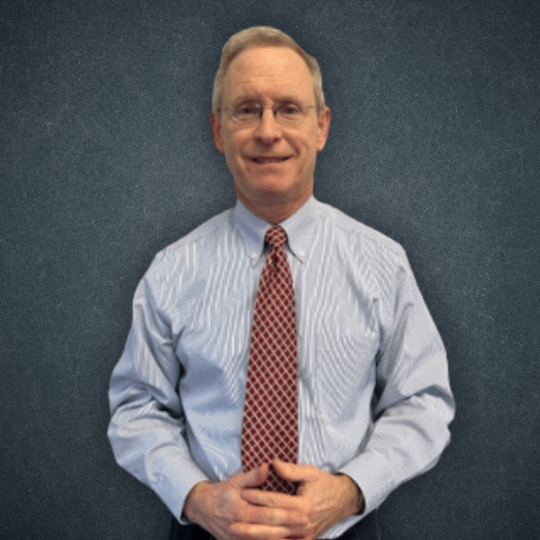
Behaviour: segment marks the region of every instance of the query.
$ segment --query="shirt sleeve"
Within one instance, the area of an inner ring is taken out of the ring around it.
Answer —
[[[165,279],[159,279],[158,272],[151,268],[137,288],[133,304],[133,321],[123,353],[113,372],[110,384],[109,395],[111,418],[108,434],[117,463],[156,492],[176,518],[180,519],[185,500],[193,486],[208,478],[193,461],[186,441],[184,415],[177,387],[182,368],[175,354],[170,321],[166,314],[167,310],[159,306],[167,303],[170,290]]]
[[[393,490],[406,481],[428,470],[435,465],[450,439],[448,427],[454,416],[455,406],[449,383],[447,360],[444,346],[419,290],[406,259],[404,264],[400,264],[393,281],[392,292],[385,308],[381,347],[376,359],[376,387],[372,412],[373,422],[368,441],[363,451],[339,470],[354,479],[362,490],[365,500],[364,515],[379,506]]]

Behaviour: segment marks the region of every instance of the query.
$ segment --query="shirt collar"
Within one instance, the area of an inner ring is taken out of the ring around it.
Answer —
[[[318,202],[312,195],[298,211],[280,224],[287,233],[289,247],[291,252],[302,264],[307,260],[313,240],[316,227],[316,219],[319,207]],[[244,243],[247,255],[253,267],[263,254],[264,246],[264,236],[271,224],[251,213],[241,202],[237,201],[234,211],[234,219]]]

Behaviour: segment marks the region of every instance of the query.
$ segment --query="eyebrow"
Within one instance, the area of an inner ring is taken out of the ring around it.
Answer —
[[[299,104],[304,102],[303,100],[297,97],[289,96],[284,96],[277,99],[271,101],[276,104],[291,103]],[[234,100],[231,104],[233,106],[237,106],[245,102],[252,102],[263,103],[263,101],[257,97],[253,97],[245,95],[246,96],[241,96]]]

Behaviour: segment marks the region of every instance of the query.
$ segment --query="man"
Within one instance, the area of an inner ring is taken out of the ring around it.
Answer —
[[[260,538],[380,538],[375,510],[395,487],[433,466],[449,440],[448,426],[454,413],[444,348],[422,299],[401,246],[312,197],[316,156],[326,143],[331,115],[324,101],[318,64],[288,36],[272,28],[256,27],[235,34],[225,45],[215,82],[211,120],[216,148],[225,154],[238,198],[237,206],[206,223],[159,254],[138,287],[134,302],[133,322],[124,353],[114,371],[110,391],[112,418],[108,433],[118,462],[160,496],[175,516],[171,537]],[[253,409],[282,407],[287,421],[262,420],[269,450],[249,463]],[[263,297],[278,281],[288,290],[276,313],[266,314]],[[274,352],[282,367],[274,371],[275,380],[255,383],[257,370],[274,369]],[[259,334],[269,331],[269,341],[287,339],[269,352],[259,349]],[[286,408],[289,398],[266,398],[266,390],[290,397],[294,406]],[[287,321],[287,328],[268,323],[267,316]],[[284,484],[283,492],[267,490],[273,480]]]

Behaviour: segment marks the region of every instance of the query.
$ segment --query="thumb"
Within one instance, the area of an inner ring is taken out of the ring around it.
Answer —
[[[268,478],[270,466],[265,463],[246,472],[241,473],[237,475],[237,486],[242,489],[247,488],[254,488],[260,486]]]
[[[307,472],[305,467],[301,465],[290,463],[283,461],[278,458],[274,458],[272,462],[272,466],[279,477],[285,480],[293,482],[305,482],[307,479]]]

